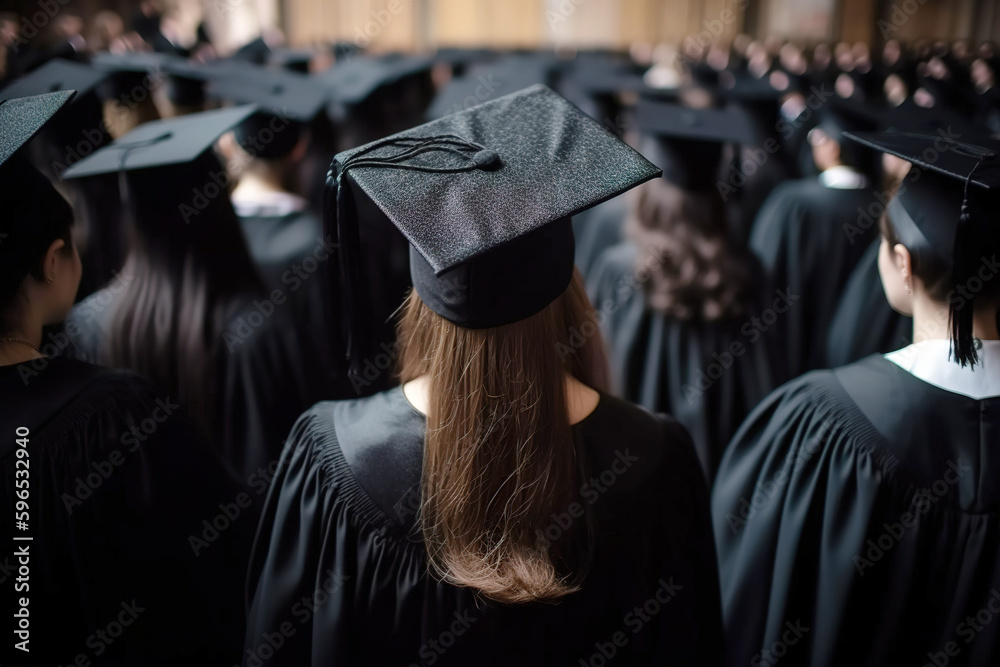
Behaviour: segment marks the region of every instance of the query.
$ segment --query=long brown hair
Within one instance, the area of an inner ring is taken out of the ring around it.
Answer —
[[[652,272],[646,287],[647,303],[651,309],[684,320],[717,321],[741,316],[745,311],[751,277],[746,259],[729,239],[722,202],[715,191],[687,191],[661,178],[638,187],[632,194],[632,208],[626,224],[628,235],[642,247],[653,253],[662,260]]]
[[[432,311],[411,290],[399,326],[401,381],[429,377],[430,395],[422,476],[419,521],[432,572],[450,584],[474,588],[488,598],[505,603],[552,601],[578,590],[589,557],[577,538],[590,532],[589,513],[556,541],[540,540],[556,513],[564,512],[576,494],[588,462],[572,436],[567,410],[566,373],[597,390],[606,388],[607,363],[594,312],[577,272],[566,292],[540,312],[516,323],[494,328],[474,330],[455,326]]]

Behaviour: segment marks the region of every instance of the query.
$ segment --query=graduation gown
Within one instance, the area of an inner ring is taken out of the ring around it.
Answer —
[[[307,210],[281,213],[264,209],[253,210],[237,204],[241,226],[252,259],[263,283],[269,292],[277,290],[289,300],[289,314],[299,335],[307,337],[315,355],[310,363],[319,368],[328,380],[315,400],[343,398],[353,396],[343,372],[344,349],[339,328],[330,326],[324,270],[336,252],[335,240],[324,233],[322,221]]]
[[[873,231],[858,226],[859,215],[876,201],[871,188],[842,189],[826,187],[817,179],[802,179],[781,184],[771,194],[753,223],[749,245],[761,261],[774,287],[802,297],[775,325],[781,332],[781,344],[785,351],[784,366],[790,378],[824,366],[826,341],[835,308],[848,278],[869,244]]]
[[[851,363],[872,354],[890,352],[910,344],[912,336],[912,319],[896,313],[887,302],[878,269],[878,257],[881,239],[876,239],[869,246],[848,279],[830,324],[826,345],[826,367],[837,367]]]
[[[721,465],[713,493],[713,517],[718,545],[727,633],[727,664],[774,664],[807,665],[993,665],[1000,636],[1000,529],[997,481],[1000,477],[1000,398],[975,399],[934,386],[877,355],[839,369],[813,372],[780,388],[754,411],[733,441]]]
[[[607,249],[624,241],[624,223],[628,214],[627,198],[617,197],[573,217],[573,229],[575,240],[575,264],[586,280],[590,276],[601,254]]]
[[[687,435],[677,423],[603,394],[596,410],[574,428],[574,436],[583,439],[593,474],[632,476],[627,483],[608,483],[603,493],[582,489],[595,514],[594,556],[581,590],[554,604],[505,606],[485,601],[469,590],[437,582],[429,576],[425,550],[415,524],[426,422],[397,387],[364,399],[317,404],[299,419],[290,437],[258,531],[248,583],[249,614],[244,666],[267,654],[270,666],[409,665],[574,665],[606,652],[628,665],[719,665],[721,641],[716,570],[703,481]]]
[[[318,357],[310,334],[301,332],[286,293],[283,303],[273,300],[273,294],[250,297],[232,307],[225,320],[228,324],[220,339],[214,342],[217,347],[210,429],[205,435],[221,458],[244,480],[276,466],[284,439],[299,414],[322,397],[329,379],[325,368],[313,361]],[[71,341],[65,351],[66,356],[94,363],[108,363],[107,348],[114,314],[129,284],[122,278],[75,305],[63,328]],[[318,270],[305,280],[321,281]]]
[[[726,445],[749,411],[777,385],[778,374],[774,368],[774,335],[761,320],[752,320],[760,308],[754,303],[745,317],[717,322],[684,321],[647,308],[643,285],[634,280],[638,250],[630,241],[609,249],[599,257],[588,285],[588,293],[597,310],[604,315],[604,334],[608,349],[614,391],[652,411],[669,413],[684,425],[692,436],[700,462],[709,481],[713,478]]]
[[[0,663],[11,665],[223,665],[238,660],[245,622],[239,605],[256,515],[253,507],[236,505],[242,489],[195,434],[182,405],[134,374],[55,357],[0,368],[0,522],[0,602],[7,630],[0,652]],[[19,610],[22,595],[29,597],[29,653],[15,649],[12,617]],[[203,521],[218,522],[212,541],[196,551],[188,539],[202,536]],[[220,503],[230,506],[231,518],[220,517]],[[19,428],[27,429],[27,440],[18,440]],[[17,581],[23,565],[28,580]],[[14,523],[25,520],[27,531]],[[33,538],[13,542],[12,536]]]

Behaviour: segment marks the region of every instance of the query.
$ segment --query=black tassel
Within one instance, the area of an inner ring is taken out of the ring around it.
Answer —
[[[965,180],[962,205],[955,236],[953,252],[952,281],[954,290],[968,283],[976,264],[976,225],[969,208],[968,190],[974,174],[986,158],[993,155],[984,153],[979,159]],[[973,294],[957,303],[955,299],[951,299],[949,308],[953,359],[963,367],[967,365],[973,366],[979,361],[973,334],[975,304]]]
[[[975,365],[978,361],[973,334],[974,310],[974,294],[960,301],[952,299],[950,306],[950,323],[954,360],[962,366]],[[970,257],[975,246],[972,218],[968,211],[967,197],[962,204],[962,212],[959,218],[954,244],[952,277],[954,288],[967,284],[969,273],[973,268],[975,259]]]
[[[356,390],[369,384],[362,376],[363,362],[370,357],[373,346],[371,297],[367,270],[362,267],[360,235],[354,200],[347,178],[347,171],[354,168],[386,168],[433,173],[461,173],[476,169],[495,170],[504,164],[497,152],[454,135],[438,135],[430,137],[392,138],[373,143],[355,153],[342,164],[334,161],[327,175],[323,206],[325,233],[335,235],[338,248],[337,267],[329,267],[327,277],[327,315],[332,331],[340,330],[346,347],[347,377]],[[449,167],[434,167],[408,162],[418,156],[432,151],[450,153],[459,159],[459,164]],[[377,149],[395,147],[397,152],[373,157],[369,156]]]

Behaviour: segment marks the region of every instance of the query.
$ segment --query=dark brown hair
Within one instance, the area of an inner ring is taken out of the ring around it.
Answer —
[[[112,367],[127,368],[151,377],[186,403],[204,433],[211,434],[218,389],[215,380],[224,332],[240,306],[263,289],[249,255],[238,220],[225,190],[210,198],[194,218],[180,205],[190,200],[193,190],[184,185],[192,181],[184,178],[171,179],[154,170],[131,181],[134,218],[130,231],[131,248],[124,272],[132,277],[112,320],[107,362]],[[213,157],[207,157],[187,168],[194,176],[195,184],[208,167],[223,169]]]
[[[401,380],[405,382],[426,375],[431,383],[421,488],[420,525],[432,572],[447,583],[475,589],[488,598],[505,603],[553,601],[577,590],[590,553],[578,547],[581,531],[590,532],[589,514],[564,538],[551,543],[539,539],[556,513],[564,510],[575,497],[587,463],[573,438],[567,411],[566,372],[590,387],[604,389],[607,379],[606,357],[592,308],[577,272],[567,290],[541,312],[515,323],[495,328],[472,330],[453,325],[429,309],[412,290],[405,304],[399,327]]]
[[[715,191],[687,191],[663,179],[657,179],[640,187],[631,195],[632,205],[626,227],[628,235],[645,250],[640,256],[640,263],[648,262],[648,252],[657,257],[659,263],[650,273],[650,279],[646,284],[647,303],[652,309],[682,320],[716,321],[738,317],[744,313],[751,279],[747,258],[738,251],[729,239],[723,205]]]

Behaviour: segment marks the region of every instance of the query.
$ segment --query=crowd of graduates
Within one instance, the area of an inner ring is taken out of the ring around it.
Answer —
[[[20,535],[31,536],[30,603],[0,574],[4,617],[30,609],[30,653],[5,639],[3,664],[243,665],[284,664],[604,664],[616,655],[622,664],[985,665],[998,645],[990,595],[1000,586],[997,478],[997,274],[1000,105],[994,45],[924,40],[871,45],[736,37],[614,49],[440,49],[431,53],[377,53],[347,42],[289,49],[273,30],[230,54],[218,54],[204,28],[186,43],[152,1],[127,21],[107,10],[87,22],[66,12],[37,27],[26,17],[0,13],[0,429],[0,573],[14,566]],[[562,485],[596,498],[572,528],[559,524]],[[661,607],[622,643],[612,633],[644,595]],[[595,493],[582,470],[630,475],[629,446],[644,473]],[[500,518],[471,501],[484,491],[534,508]],[[537,391],[564,369],[571,381],[550,401]],[[445,410],[444,387],[479,411]],[[469,497],[448,506],[448,488]]]

